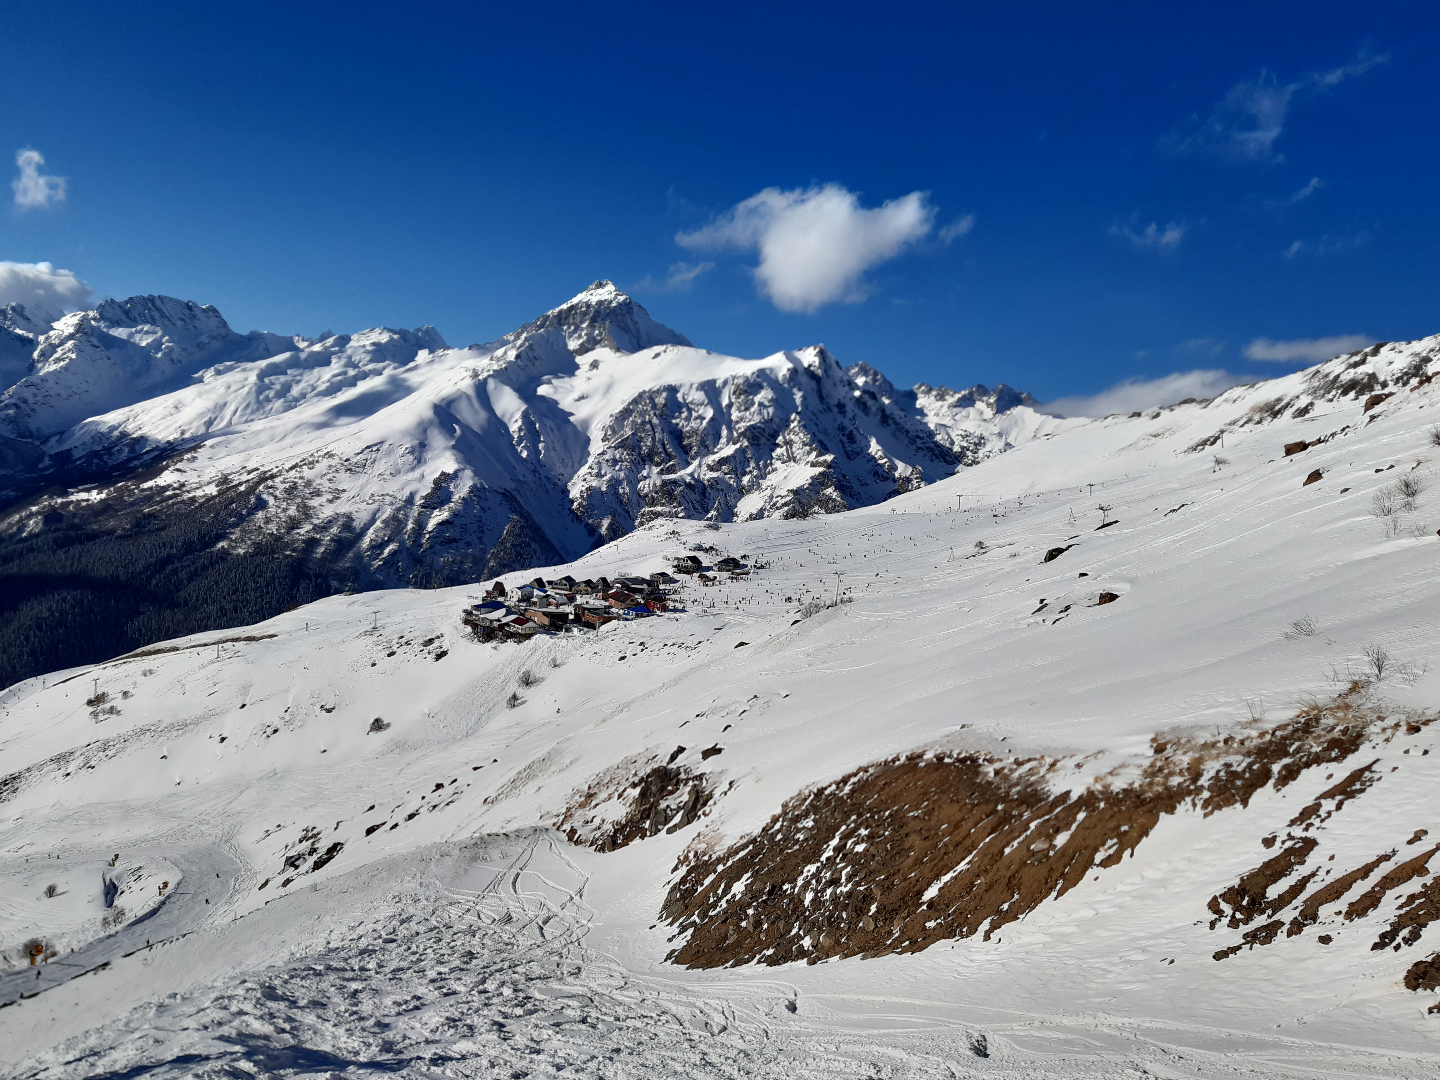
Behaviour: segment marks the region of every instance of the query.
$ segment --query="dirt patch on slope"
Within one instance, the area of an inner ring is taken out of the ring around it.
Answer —
[[[1241,732],[1213,740],[1155,737],[1150,758],[1127,776],[1112,774],[1078,788],[1066,782],[1076,762],[1048,756],[1019,760],[992,755],[943,751],[914,753],[864,766],[829,784],[792,797],[759,832],[719,851],[696,847],[687,852],[661,912],[684,939],[668,958],[689,967],[713,967],[751,962],[770,964],[919,951],[940,940],[991,934],[1079,884],[1092,869],[1114,866],[1146,838],[1163,816],[1189,807],[1207,814],[1248,803],[1261,788],[1284,789],[1311,767],[1345,761],[1385,725],[1385,716],[1362,705],[1363,687],[1355,686],[1328,704],[1316,704],[1274,728]],[[1293,838],[1274,866],[1238,887],[1230,913],[1245,912],[1238,925],[1293,904],[1312,878],[1307,876],[1272,900],[1268,889],[1300,866],[1316,842]],[[1286,924],[1282,921],[1251,931],[1257,942],[1272,940]],[[1333,795],[1338,802],[1359,780]]]
[[[1249,923],[1259,916],[1271,916],[1294,901],[1315,876],[1314,872],[1297,880],[1273,899],[1269,895],[1270,889],[1303,865],[1318,843],[1314,838],[1306,837],[1291,842],[1282,852],[1241,877],[1237,883],[1211,898],[1208,906],[1215,917],[1210,924],[1212,930],[1227,914],[1224,908],[1229,907],[1227,925],[1233,929]]]
[[[1401,944],[1409,946],[1418,942],[1425,928],[1440,919],[1440,879],[1433,879],[1419,890],[1405,897],[1398,906],[1397,913],[1386,930],[1381,933],[1371,948],[1377,951],[1391,946],[1398,950]]]
[[[1344,806],[1346,802],[1360,795],[1380,779],[1380,774],[1374,770],[1379,759],[1356,769],[1334,785],[1317,796],[1316,800],[1303,808],[1288,824],[1289,828],[1301,827],[1305,832],[1324,823]],[[1323,804],[1329,799],[1335,804],[1326,810]]]
[[[1393,850],[1379,856],[1316,890],[1304,899],[1287,929],[1287,936],[1292,937],[1302,933],[1304,928],[1317,922],[1322,908],[1343,898],[1354,885],[1366,879],[1381,865],[1393,858],[1395,854]]]

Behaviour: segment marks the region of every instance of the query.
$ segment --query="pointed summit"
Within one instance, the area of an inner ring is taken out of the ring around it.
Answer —
[[[623,353],[632,353],[660,345],[691,345],[688,339],[654,320],[644,308],[609,280],[599,280],[564,304],[550,311],[508,336],[510,341],[531,332],[551,328],[560,328],[565,332],[569,348],[577,356],[602,346]]]

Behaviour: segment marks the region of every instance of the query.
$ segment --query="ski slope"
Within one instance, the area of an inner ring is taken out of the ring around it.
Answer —
[[[1437,828],[1437,492],[1434,486],[1440,337],[1367,351],[1207,402],[1069,425],[926,488],[841,515],[722,524],[658,520],[544,576],[649,573],[697,543],[755,560],[750,578],[686,589],[681,610],[592,632],[481,646],[460,619],[485,586],[330,597],[245,630],[202,635],[11,687],[0,700],[0,938],[4,1074],[12,1077],[298,1075],[596,1076],[1411,1077],[1439,1069],[1437,991],[1405,988],[1406,974],[1436,951],[1440,928],[1421,925]],[[106,926],[103,881],[112,869],[173,867],[181,876],[162,900],[150,876],[115,898],[131,922]],[[31,968],[22,945],[39,937],[55,955]],[[674,809],[694,791],[704,806],[690,825]]]

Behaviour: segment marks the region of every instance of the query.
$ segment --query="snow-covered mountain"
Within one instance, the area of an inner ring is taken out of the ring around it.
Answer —
[[[572,558],[654,520],[792,518],[877,504],[1068,423],[1033,411],[1025,397],[1006,390],[898,392],[870,367],[845,370],[822,345],[753,360],[711,354],[660,324],[612,283],[603,282],[496,342],[454,350],[432,329],[379,329],[315,340],[233,332],[215,309],[155,296],[108,303],[43,328],[12,307],[5,325],[13,341],[35,343],[28,372],[0,395],[0,488],[9,487],[12,506],[0,519],[0,548],[18,544],[34,575],[51,573],[57,544],[69,559],[109,565],[124,588],[183,563],[170,594],[223,594],[234,601],[189,623],[174,609],[147,630],[131,616],[116,651],[175,633],[253,621],[299,601],[340,589],[448,585]],[[158,553],[138,558],[112,549],[141,522]],[[263,576],[224,569],[261,556],[275,569]],[[32,632],[72,619],[31,617]],[[0,682],[41,668],[0,669]]]
[[[1436,462],[1440,451],[1440,337],[1376,347],[1205,402],[1069,424],[948,478],[847,513],[720,523],[660,517],[569,563],[525,568],[520,579],[652,573],[681,553],[747,555],[752,573],[679,591],[665,614],[518,642],[481,643],[466,616],[481,586],[328,597],[242,631],[196,635],[15,685],[0,697],[0,1004],[0,1059],[11,1077],[292,1075],[948,1077],[1419,1077],[1438,1071],[1440,723]],[[647,351],[599,356],[594,380],[550,401],[595,401],[609,364],[647,364]],[[799,354],[766,385],[811,387]]]
[[[494,343],[450,350],[433,330],[377,330],[319,341],[233,333],[215,309],[152,296],[69,315],[37,339],[31,371],[0,396],[0,434],[40,445],[56,464],[118,462],[204,444],[189,460],[189,477],[161,476],[151,486],[193,491],[222,477],[302,485],[313,499],[324,476],[364,474],[370,481],[326,501],[320,531],[344,518],[362,537],[363,563],[392,584],[407,561],[457,543],[474,553],[490,551],[515,508],[496,513],[495,495],[513,494],[530,512],[524,526],[535,546],[571,556],[660,515],[742,520],[866,506],[953,472],[1057,422],[1029,411],[1030,399],[1007,390],[898,392],[864,364],[845,372],[822,346],[748,361],[696,349],[608,282],[598,282],[579,296]],[[400,539],[422,536],[418,551]]]

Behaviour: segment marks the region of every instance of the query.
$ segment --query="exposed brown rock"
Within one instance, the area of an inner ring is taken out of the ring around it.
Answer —
[[[1230,908],[1228,926],[1233,929],[1250,922],[1262,915],[1272,915],[1294,901],[1313,877],[1313,873],[1297,881],[1290,889],[1273,899],[1268,896],[1269,889],[1302,865],[1318,843],[1314,838],[1304,837],[1289,844],[1278,854],[1242,876],[1237,882],[1211,899],[1209,907],[1217,916],[1216,921],[1223,917],[1225,905]]]
[[[612,851],[664,831],[673,832],[694,822],[713,797],[710,778],[683,765],[656,764],[646,770],[640,762],[632,759],[596,778],[588,789],[574,796],[559,825],[572,843],[584,844],[602,852]]]
[[[1119,599],[1119,595],[1113,592],[1105,591],[1099,594],[1096,602],[1096,606],[1108,604],[1113,602]]]
[[[1311,706],[1283,725],[1212,739],[1155,737],[1151,757],[1126,781],[1118,773],[1077,788],[1068,787],[1071,761],[1040,757],[1024,759],[954,751],[918,752],[870,764],[788,800],[760,831],[727,847],[691,846],[663,906],[661,917],[678,928],[681,941],[669,958],[691,968],[755,962],[773,964],[834,957],[918,951],[947,938],[991,935],[1050,899],[1073,889],[1094,869],[1114,866],[1145,839],[1163,816],[1188,807],[1211,813],[1248,802],[1263,787],[1282,789],[1312,767],[1347,760],[1385,718],[1356,704],[1356,686],[1328,704]],[[1274,898],[1269,889],[1298,869],[1317,843],[1310,837],[1289,838],[1284,850],[1225,894],[1238,926],[1295,903],[1315,875],[1302,875]],[[1362,768],[1325,793],[1336,800],[1361,790]],[[1247,945],[1274,941],[1285,922],[1276,920],[1251,932]],[[1227,914],[1218,896],[1211,910]]]
[[[1367,891],[1346,907],[1344,915],[1347,922],[1369,914],[1381,903],[1386,893],[1407,883],[1415,877],[1428,874],[1427,861],[1439,850],[1438,846],[1396,866],[1381,878]]]
[[[1295,936],[1303,932],[1304,928],[1318,921],[1321,907],[1339,900],[1357,883],[1369,877],[1379,866],[1393,858],[1396,853],[1392,850],[1326,884],[1305,898],[1287,929],[1287,936]]]
[[[1401,933],[1405,930],[1405,943],[1412,945],[1418,941],[1426,926],[1440,918],[1440,879],[1433,879],[1418,891],[1409,895],[1399,904],[1397,914],[1372,946],[1372,951],[1392,946]]]
[[[1404,977],[1404,985],[1411,991],[1440,989],[1440,952],[1426,959],[1418,961],[1411,965]]]
[[[1367,413],[1380,404],[1392,397],[1394,393],[1375,393],[1367,397],[1364,403],[1363,412]]]
[[[1323,472],[1319,469],[1314,469],[1302,483],[1302,486],[1308,486],[1323,479]]]
[[[1302,452],[1309,448],[1311,444],[1303,440],[1289,443],[1284,445],[1283,450],[1286,457]]]
[[[1362,793],[1382,777],[1374,768],[1379,758],[1367,765],[1356,769],[1334,785],[1317,796],[1315,801],[1304,807],[1288,824],[1291,829],[1301,825],[1307,831],[1317,825],[1322,824],[1343,807],[1346,802]],[[1336,802],[1328,811],[1324,811],[1324,802],[1332,799]]]

